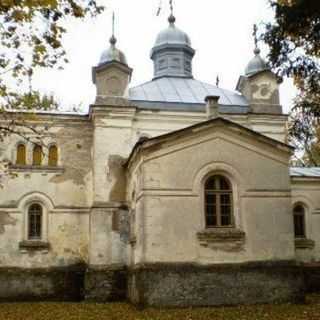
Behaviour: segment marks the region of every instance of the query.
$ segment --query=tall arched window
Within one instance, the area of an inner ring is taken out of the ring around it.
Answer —
[[[26,148],[24,144],[20,144],[17,146],[16,163],[18,165],[26,165]]]
[[[29,207],[28,212],[28,239],[31,240],[40,240],[42,235],[42,223],[43,217],[42,219],[43,213],[42,206],[38,204],[33,204]]]
[[[57,166],[58,164],[58,150],[57,146],[53,145],[49,147],[49,152],[48,165],[51,166]]]
[[[42,163],[42,147],[38,145],[36,145],[33,150],[33,165],[38,166],[40,166]]]
[[[305,208],[300,204],[296,204],[293,211],[294,221],[294,230],[295,238],[304,238],[306,237],[305,224]]]
[[[209,177],[205,184],[205,210],[206,226],[207,228],[216,227],[229,227],[233,226],[233,208],[232,191],[232,187],[229,181],[224,177],[219,175]]]

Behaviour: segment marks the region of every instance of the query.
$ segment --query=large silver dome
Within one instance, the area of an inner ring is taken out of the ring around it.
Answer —
[[[110,40],[110,47],[102,53],[99,64],[104,64],[110,62],[118,62],[127,65],[127,60],[124,53],[120,50],[116,48],[116,38],[113,36]]]
[[[255,53],[255,57],[250,61],[246,68],[245,73],[246,76],[250,76],[263,71],[270,70],[270,69],[267,64],[262,58],[260,55],[260,51],[257,47],[254,52]]]
[[[156,39],[156,41],[154,47],[157,47],[162,45],[171,44],[185,45],[191,47],[191,41],[189,37],[186,33],[179,29],[175,26],[175,17],[170,15],[169,20],[169,27],[159,33]]]

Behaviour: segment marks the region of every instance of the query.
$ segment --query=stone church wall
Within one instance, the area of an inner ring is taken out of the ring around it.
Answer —
[[[320,227],[320,206],[319,187],[320,179],[315,178],[297,177],[292,177],[292,207],[298,204],[302,205],[305,210],[305,239],[297,240],[296,243],[296,258],[300,261],[308,263],[320,262],[320,237],[319,233]]]
[[[290,181],[287,166],[288,156],[277,155],[266,147],[264,152],[259,145],[250,147],[230,134],[223,133],[204,138],[186,139],[178,145],[173,145],[167,148],[156,150],[146,158],[140,165],[144,173],[143,190],[140,196],[143,202],[145,238],[144,243],[145,248],[144,255],[140,262],[193,262],[206,263],[239,262],[265,260],[290,260],[294,258],[291,214]],[[204,230],[204,218],[202,192],[202,180],[206,175],[216,173],[226,174],[234,187],[234,211],[236,228],[246,233],[244,244],[240,248],[236,246],[224,249],[225,243],[220,247],[210,243],[202,244],[198,233]],[[281,237],[274,237],[274,233],[279,233]]]
[[[89,228],[89,210],[92,200],[92,168],[91,163],[92,129],[86,117],[58,116],[38,115],[39,119],[35,123],[31,122],[35,129],[42,130],[43,135],[40,141],[43,146],[43,157],[41,165],[32,165],[32,156],[33,144],[16,135],[11,135],[1,147],[1,159],[9,161],[9,175],[4,177],[0,194],[0,267],[31,269],[65,267],[88,262]],[[42,226],[42,236],[37,243],[31,244],[28,240],[28,226],[27,215],[28,207],[33,203],[38,203],[43,207]],[[25,143],[27,152],[27,161],[25,165],[16,165],[16,148],[19,143]],[[48,147],[54,143],[58,149],[58,165],[53,167],[48,165]],[[35,137],[27,133],[30,140]]]
[[[290,182],[288,167],[290,153],[225,129],[219,127],[214,129],[189,135],[185,133],[166,140],[142,151],[132,168],[129,178],[133,179],[137,170],[143,173],[142,185],[137,198],[131,198],[135,203],[136,245],[132,247],[132,256],[129,277],[129,295],[132,302],[150,305],[186,306],[191,300],[197,305],[231,304],[244,303],[239,300],[240,292],[248,303],[283,301],[290,301],[303,298],[303,274],[291,264],[295,259],[291,205]],[[204,221],[203,186],[205,178],[213,174],[221,174],[228,178],[233,187],[233,194],[235,227],[226,229],[205,229]],[[262,286],[266,290],[259,294],[250,294]],[[218,267],[230,263],[230,267]],[[253,263],[255,268],[246,267]],[[236,268],[236,273],[230,270]]]

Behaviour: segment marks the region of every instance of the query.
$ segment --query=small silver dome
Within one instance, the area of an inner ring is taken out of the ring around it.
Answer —
[[[156,41],[154,47],[156,47],[167,44],[172,44],[185,45],[191,47],[191,41],[189,37],[186,33],[179,29],[175,26],[175,18],[172,14],[169,18],[169,27],[159,33],[156,39]]]
[[[257,47],[254,52],[255,53],[255,57],[250,61],[246,68],[245,73],[246,76],[250,76],[260,72],[270,70],[270,69],[267,64],[262,58],[260,55],[260,51]]]
[[[115,37],[113,35],[110,40],[110,47],[102,53],[99,64],[104,64],[110,62],[119,62],[123,64],[127,65],[127,60],[123,52],[116,48],[116,43],[117,41]]]

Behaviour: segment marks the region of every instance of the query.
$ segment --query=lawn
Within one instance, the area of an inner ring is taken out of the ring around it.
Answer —
[[[311,320],[320,320],[320,295],[308,297],[306,305],[289,305],[291,304],[277,305],[243,306],[235,307],[204,308],[196,309],[171,309],[167,310],[147,309],[140,311],[128,304],[120,303],[104,304],[82,303],[22,303],[0,304],[0,320],[97,320],[163,320],[167,319],[196,320],[220,320],[224,319],[229,320]]]

